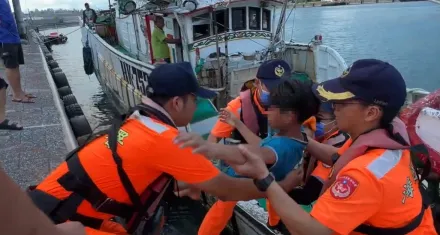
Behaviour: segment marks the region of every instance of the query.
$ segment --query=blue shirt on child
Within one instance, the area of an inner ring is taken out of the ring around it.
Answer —
[[[271,149],[275,153],[276,159],[275,163],[268,166],[270,171],[275,177],[277,181],[284,179],[287,174],[294,169],[296,169],[302,161],[304,151],[307,143],[304,141],[284,136],[269,136],[261,141],[260,146],[262,147]],[[230,167],[226,170],[226,174],[233,177],[241,177]]]

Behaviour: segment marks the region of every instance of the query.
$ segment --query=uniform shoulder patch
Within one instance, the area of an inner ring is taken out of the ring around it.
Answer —
[[[357,180],[351,177],[346,175],[341,175],[343,176],[339,176],[333,184],[330,189],[330,193],[334,198],[339,199],[345,199],[349,197],[354,193],[357,188],[359,184]]]

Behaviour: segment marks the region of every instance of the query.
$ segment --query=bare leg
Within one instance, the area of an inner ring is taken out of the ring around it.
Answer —
[[[5,84],[4,80],[0,78],[0,87],[0,130],[21,130],[24,128],[16,123],[11,122],[7,119],[6,118],[6,91],[7,85],[6,87],[4,86]]]
[[[12,89],[13,93],[13,99],[16,100],[26,100],[28,99],[26,96],[25,92],[22,90],[21,85],[21,79],[20,74],[19,67],[15,68],[12,68],[14,69],[8,68],[6,70],[6,76]]]
[[[1,123],[5,120],[6,110],[5,105],[6,107],[6,88],[1,88],[0,91],[0,123]]]

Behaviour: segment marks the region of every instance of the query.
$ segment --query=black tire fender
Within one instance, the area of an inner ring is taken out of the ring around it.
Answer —
[[[72,94],[72,91],[70,87],[69,86],[65,86],[60,88],[59,87],[58,92],[60,97],[62,97]]]
[[[62,72],[62,69],[58,67],[59,68],[55,68],[50,70],[52,75],[52,77],[55,73],[59,72]]]
[[[70,95],[67,95],[63,97],[62,98],[65,108],[66,107],[73,104],[77,104],[78,103],[74,95],[72,94],[68,94]]]
[[[58,89],[59,88],[66,86],[70,86],[69,85],[66,75],[62,72],[56,72],[55,74],[54,72],[53,78],[55,83]]]
[[[92,132],[91,126],[84,115],[80,116],[79,116],[71,118],[70,121],[71,127],[75,137],[78,137],[91,134]]]
[[[50,61],[53,60],[53,57],[51,53],[45,53],[45,55],[46,61]]]
[[[85,114],[83,112],[80,105],[76,103],[74,104],[73,104],[65,106],[65,111],[68,118],[72,118],[77,116],[81,116]]]
[[[53,60],[51,60],[47,62],[48,64],[51,69],[58,68],[59,66],[57,62]]]

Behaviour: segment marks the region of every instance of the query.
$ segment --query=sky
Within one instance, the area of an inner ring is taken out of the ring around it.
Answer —
[[[84,9],[84,3],[88,2],[92,8],[97,9],[108,9],[108,0],[89,0],[91,1],[83,0],[20,0],[20,4],[23,12],[26,13],[30,10],[51,8],[56,9],[62,8],[63,9]],[[10,0],[9,1],[12,8],[12,1]],[[113,3],[115,0],[109,0]]]

